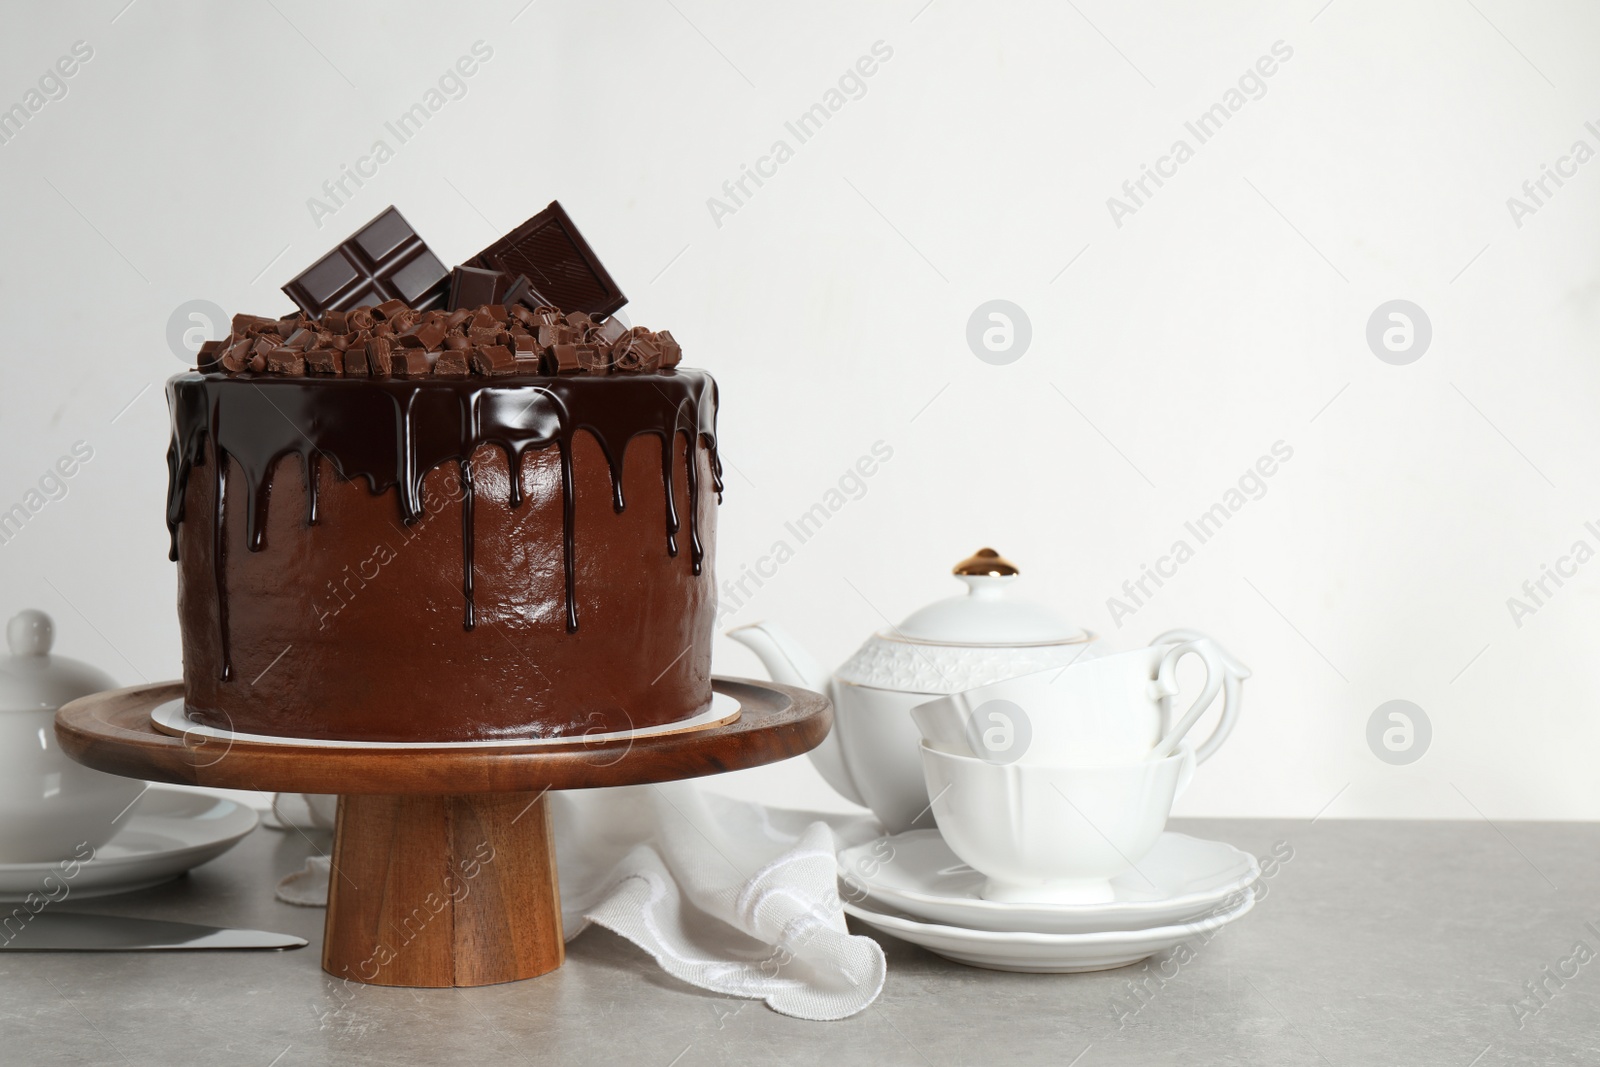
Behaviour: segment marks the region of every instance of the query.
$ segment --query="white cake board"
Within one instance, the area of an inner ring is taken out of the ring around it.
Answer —
[[[451,742],[389,742],[294,738],[238,732],[195,723],[186,717],[184,701],[180,698],[157,705],[150,712],[151,723],[162,733],[190,738],[207,738],[231,742],[289,745],[346,749],[393,750],[500,748],[522,748],[592,746],[608,742],[657,736],[708,728],[732,722],[740,716],[740,702],[732,696],[715,692],[707,709],[688,719],[634,730],[579,734],[545,738],[525,738]]]

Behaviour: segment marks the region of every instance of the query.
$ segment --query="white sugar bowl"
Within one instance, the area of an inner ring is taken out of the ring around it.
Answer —
[[[118,687],[110,676],[89,664],[51,653],[54,627],[47,613],[29,609],[11,618],[5,632],[10,655],[0,656],[0,864],[30,863],[79,858],[105,844],[120,827],[124,814],[144,788],[143,783],[94,770],[73,761],[59,748],[54,731],[54,714],[61,705],[79,697]]]

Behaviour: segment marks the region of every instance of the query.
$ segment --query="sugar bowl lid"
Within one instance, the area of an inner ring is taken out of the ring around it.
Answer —
[[[911,614],[898,627],[882,636],[929,644],[1000,647],[1083,643],[1093,639],[1086,629],[1073,625],[1047,607],[1012,596],[1012,588],[1020,579],[1020,569],[993,549],[986,547],[956,564],[952,573],[968,587],[967,593],[932,603]]]
[[[0,656],[0,712],[13,711],[52,710],[78,697],[118,687],[116,681],[97,667],[68,657],[51,654],[55,628],[50,616],[40,610],[26,609],[11,618],[5,628],[9,655]]]

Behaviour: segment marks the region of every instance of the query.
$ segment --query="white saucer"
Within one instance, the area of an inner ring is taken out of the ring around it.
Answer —
[[[936,829],[909,831],[843,850],[838,857],[839,876],[858,892],[850,895],[867,894],[877,907],[901,911],[914,917],[968,929],[1059,934],[1139,930],[1195,920],[1253,883],[1261,874],[1256,859],[1230,845],[1165,831],[1151,851],[1134,868],[1112,880],[1116,900],[1098,904],[1009,903],[984,900],[979,895],[986,877],[955,857]]]
[[[257,812],[232,800],[152,785],[120,819],[121,829],[87,861],[82,862],[72,874],[70,861],[37,863],[0,864],[0,902],[22,902],[32,893],[55,902],[130,892],[164,883],[227,851],[258,824]]]
[[[738,718],[740,710],[739,700],[727,694],[714,691],[709,708],[688,719],[635,730],[577,734],[554,737],[454,742],[383,742],[293,738],[237,732],[195,723],[187,718],[182,697],[155,706],[150,713],[151,721],[161,732],[187,738],[210,738],[224,741],[351,749],[446,749],[596,745],[610,741],[657,736],[720,725]]]
[[[971,930],[922,922],[845,902],[844,911],[865,924],[960,963],[996,970],[1037,973],[1067,973],[1102,970],[1129,965],[1231,923],[1251,910],[1255,902],[1253,889],[1244,889],[1237,905],[1193,922],[1135,931],[1108,931],[1074,934],[1043,934]]]

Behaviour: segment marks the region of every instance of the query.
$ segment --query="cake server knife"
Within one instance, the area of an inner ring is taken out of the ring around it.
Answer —
[[[303,947],[308,942],[300,937],[250,929],[229,929],[165,920],[43,910],[33,915],[20,908],[8,915],[0,915],[0,950],[21,951],[142,951],[220,949],[283,949]]]

